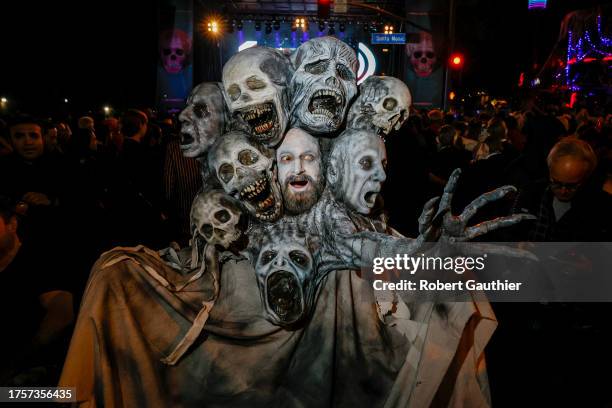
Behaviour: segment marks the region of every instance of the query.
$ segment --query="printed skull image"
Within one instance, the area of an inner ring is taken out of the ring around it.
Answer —
[[[323,134],[339,130],[346,116],[349,104],[357,93],[356,76],[358,62],[354,51],[347,44],[333,37],[321,37],[304,42],[292,55],[292,61],[296,70],[291,83],[291,88],[293,93],[292,114],[292,125],[303,129],[312,134]]]
[[[187,100],[187,107],[179,114],[179,120],[181,123],[181,140],[180,147],[185,157],[202,157],[214,142],[223,132],[227,119],[225,104],[222,93],[221,84],[213,82],[206,82],[195,86]]]
[[[228,249],[231,244],[239,240],[243,234],[246,228],[245,221],[245,217],[242,217],[242,213],[239,201],[219,190],[209,190],[211,191],[202,192],[197,195],[193,202],[190,215],[191,225],[194,242],[200,235],[208,244],[218,246],[224,249]]]
[[[271,222],[280,218],[282,214],[282,200],[273,167],[274,162],[263,154],[257,146],[249,138],[247,133],[239,131],[232,131],[219,138],[208,153],[208,161],[211,171],[215,174],[222,185],[226,193],[240,200],[252,216],[262,221]]]
[[[160,33],[159,42],[159,50],[160,56],[164,69],[169,73],[176,74],[183,70],[189,62],[188,56],[190,55],[192,43],[190,38],[184,30],[176,29],[172,29],[170,30],[166,30]]]
[[[278,145],[281,141],[289,121],[288,105],[289,107],[288,85],[293,72],[289,60],[280,52],[271,48],[263,47],[254,47],[242,51],[232,57],[223,67],[222,80],[225,94],[230,112],[238,121],[242,122],[246,129],[256,141],[270,147]]]
[[[255,264],[256,276],[267,319],[274,324],[285,327],[294,325],[308,315],[313,306],[317,288],[314,261],[304,235],[300,233],[291,225],[275,224],[272,228],[264,231]]]
[[[411,95],[407,86],[400,80],[394,77],[382,76],[370,76],[359,87],[360,92],[359,96],[350,109],[347,120],[347,128],[369,130],[377,133],[381,135],[388,135],[393,129],[398,130],[409,116],[409,108],[412,101]]]
[[[418,33],[419,43],[408,43],[406,47],[410,60],[410,64],[415,73],[419,77],[429,77],[432,73],[437,63],[437,55],[434,48],[432,35],[427,32],[423,31]]]

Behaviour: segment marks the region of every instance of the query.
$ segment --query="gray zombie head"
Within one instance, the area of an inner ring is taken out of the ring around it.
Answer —
[[[385,146],[381,138],[374,133],[362,130],[347,129],[335,140],[329,155],[326,177],[328,185],[337,201],[343,203],[350,209],[362,214],[369,214],[374,207],[379,193],[386,178],[385,170],[387,158]]]
[[[258,247],[259,251],[255,259],[255,269],[258,284],[267,319],[273,323],[285,327],[295,325],[308,315],[312,309],[319,281],[316,276],[316,269],[312,253],[313,249],[306,236],[291,224],[281,223],[263,231]]]
[[[264,47],[253,47],[242,51],[234,55],[224,66],[222,76],[223,86],[229,109],[234,118],[240,122],[254,140],[269,147],[274,147],[281,141],[289,121],[289,109],[288,85],[293,72],[290,62],[282,53],[275,49]]]
[[[273,166],[274,161],[265,156],[257,144],[252,141],[247,133],[239,131],[233,131],[224,135],[213,145],[208,155],[208,161],[210,169],[217,177],[226,193],[240,200],[252,216],[262,221],[270,222],[275,221],[282,216],[282,200]]]
[[[333,132],[339,130],[346,116],[349,104],[357,93],[356,76],[358,62],[354,50],[342,41],[332,37],[320,37],[305,42],[292,54],[292,60],[295,70],[291,83],[293,97],[292,108],[292,125],[302,128],[313,134],[321,134]]]
[[[407,86],[400,80],[394,77],[382,76],[369,76],[359,87],[359,96],[352,105],[347,118],[347,128],[369,130],[384,135],[389,134],[393,129],[398,130],[409,116],[409,108],[412,100],[410,92]]]
[[[239,201],[228,195],[223,190],[209,190],[211,191],[200,192],[195,198],[192,205],[190,216],[192,232],[194,241],[200,237],[204,239],[208,244],[218,246],[227,250],[230,246],[241,238],[245,230],[246,225],[242,216],[242,210]]]
[[[205,82],[195,86],[187,100],[187,105],[183,111],[179,114],[179,120],[181,123],[181,149],[185,157],[202,157],[219,136],[223,133],[227,118],[225,103],[220,83],[212,82]]]

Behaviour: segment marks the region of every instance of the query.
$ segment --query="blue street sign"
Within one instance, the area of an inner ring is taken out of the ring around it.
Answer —
[[[391,34],[377,33],[371,33],[371,44],[406,44],[406,33],[395,33]]]

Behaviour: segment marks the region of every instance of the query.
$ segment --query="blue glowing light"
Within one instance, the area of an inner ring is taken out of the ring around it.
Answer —
[[[528,7],[528,9],[546,9],[547,5],[547,0],[529,0]]]

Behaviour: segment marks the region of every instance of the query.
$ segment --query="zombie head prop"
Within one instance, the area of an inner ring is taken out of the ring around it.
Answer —
[[[202,192],[197,195],[194,200],[191,208],[190,219],[193,237],[193,245],[197,245],[196,240],[200,237],[204,239],[208,244],[227,249],[235,242],[241,238],[246,228],[245,222],[240,205],[238,201],[221,190],[209,190],[211,191]]]
[[[296,126],[304,129],[313,134],[323,134],[339,130],[346,116],[349,104],[357,93],[356,76],[358,64],[355,52],[347,44],[333,37],[322,37],[310,40],[302,44],[292,56],[292,62],[296,70],[291,83],[291,87],[293,95],[293,104],[292,123]]]
[[[308,210],[317,202],[321,195],[325,184],[322,169],[322,159],[318,140],[299,128],[292,128],[286,134],[282,144],[278,148],[276,153],[277,159],[278,177],[286,211],[292,214],[299,214]]]
[[[377,76],[370,76],[359,87],[360,93],[358,98],[352,105],[348,115],[347,124],[348,128],[368,130],[384,135],[389,134],[392,129],[398,130],[404,122],[409,117],[409,108],[412,100],[410,92],[407,86],[400,80],[396,78],[385,76],[381,77]]]
[[[251,215],[260,220],[268,222],[276,221],[282,214],[282,201],[273,167],[274,161],[265,156],[258,147],[248,136],[245,132],[233,131],[224,135],[215,142],[208,155],[208,162],[211,170],[217,177],[226,193],[241,200]]]
[[[312,253],[306,237],[290,224],[276,224],[272,228],[264,230],[259,245],[259,251],[255,261],[255,271],[267,319],[273,323],[284,327],[293,326],[308,315],[313,306],[317,288],[316,270]]]
[[[408,43],[406,46],[406,50],[409,57],[411,67],[417,76],[424,78],[429,77],[437,66],[438,58],[434,47],[432,34],[423,31],[418,33],[418,42],[414,43]]]
[[[336,139],[329,155],[326,178],[328,185],[337,201],[342,203],[352,210],[362,214],[369,214],[374,206],[378,195],[386,178],[385,170],[386,162],[386,150],[382,139],[374,133],[361,130],[347,129]]]
[[[232,57],[224,66],[222,76],[223,85],[228,106],[231,113],[236,119],[242,122],[245,128],[256,141],[270,147],[274,147],[280,143],[285,132],[289,121],[288,105],[289,107],[288,85],[293,72],[290,62],[281,52],[267,47],[254,47],[242,51]]]
[[[170,30],[166,30],[160,33],[159,42],[159,53],[165,71],[171,74],[176,74],[182,71],[189,62],[189,57],[192,45],[191,39],[184,30],[176,29],[172,29]]]
[[[226,110],[221,87],[219,83],[211,82],[206,82],[195,86],[187,100],[187,106],[178,117],[181,123],[181,148],[185,157],[202,157],[219,136],[223,133],[227,118]]]

